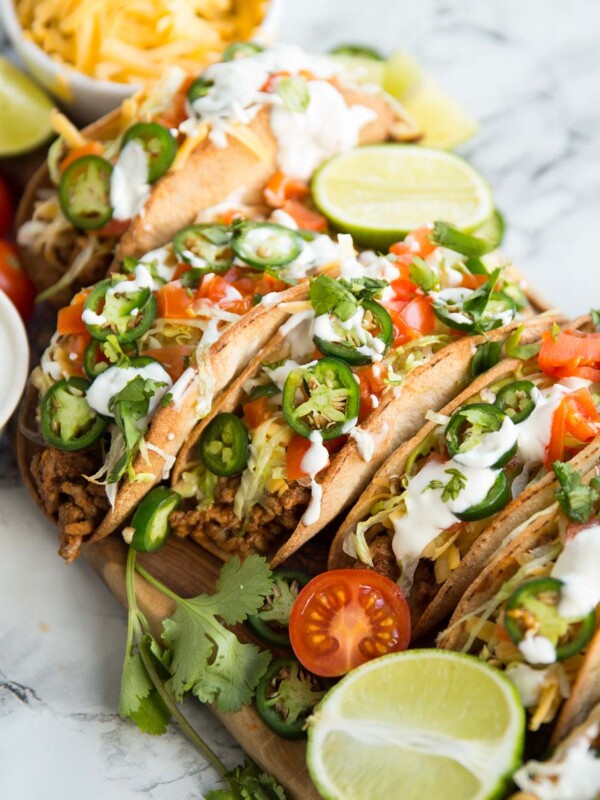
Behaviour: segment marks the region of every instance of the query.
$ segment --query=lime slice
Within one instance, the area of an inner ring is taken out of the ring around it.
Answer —
[[[478,131],[478,125],[454,99],[422,69],[416,60],[403,51],[398,51],[386,62],[382,83],[383,87],[401,102],[408,113],[416,122],[424,134],[422,141],[422,145],[446,149],[452,149],[472,137]]]
[[[524,711],[513,685],[502,673],[473,657],[434,649],[410,651],[378,658],[351,672],[326,695],[309,722],[307,760],[310,774],[322,797],[328,800],[376,800],[388,798],[411,800],[487,800],[499,796],[521,759],[525,725]]]
[[[453,154],[413,145],[389,145],[360,147],[336,157],[328,162],[316,173],[312,186],[314,200],[319,209],[338,229],[352,233],[359,243],[382,249],[421,225],[440,219],[450,222],[471,233],[490,218],[494,209],[492,194],[488,184],[467,162]]]
[[[27,76],[5,58],[0,57],[0,135],[0,157],[14,156],[29,151],[42,144],[52,133],[50,122],[50,114],[53,104],[49,97]]]

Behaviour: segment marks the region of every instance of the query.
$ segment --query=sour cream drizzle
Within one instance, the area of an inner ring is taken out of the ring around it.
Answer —
[[[132,140],[126,144],[120,154],[112,172],[110,190],[110,200],[113,211],[113,218],[117,220],[129,220],[141,212],[150,193],[150,187],[148,183],[148,160],[145,150],[139,142]]]
[[[140,430],[144,430],[162,398],[173,384],[171,378],[159,362],[154,362],[141,367],[127,367],[111,366],[95,378],[86,395],[90,407],[103,416],[114,417],[109,408],[110,400],[138,376],[166,385],[159,387],[149,401],[148,413],[146,417],[137,421],[137,426]]]
[[[317,482],[315,478],[318,473],[327,467],[329,460],[329,453],[323,443],[322,434],[318,431],[312,431],[309,438],[311,443],[308,449],[304,455],[301,462],[301,470],[310,476],[311,499],[302,518],[302,523],[307,526],[317,522],[321,514],[322,487]]]
[[[600,602],[600,524],[579,531],[574,537],[567,540],[551,572],[551,576],[564,582],[561,592],[561,597],[558,607],[559,614],[566,619],[581,617],[593,610]]]

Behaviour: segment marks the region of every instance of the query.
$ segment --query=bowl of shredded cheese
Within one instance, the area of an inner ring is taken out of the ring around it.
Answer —
[[[252,39],[267,44],[274,38],[278,25],[282,0],[144,0],[0,0],[0,10],[6,33],[29,72],[80,122],[91,121],[117,106],[127,97],[144,85],[158,80],[166,69],[175,65],[194,75],[221,58],[224,49],[233,42]]]

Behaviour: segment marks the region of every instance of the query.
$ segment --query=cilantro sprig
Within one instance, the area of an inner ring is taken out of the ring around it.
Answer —
[[[555,492],[557,500],[564,514],[573,521],[579,523],[586,523],[589,519],[596,504],[600,498],[600,476],[594,477],[587,485],[583,483],[583,479],[581,473],[568,463],[557,461],[552,465],[560,487]]]
[[[422,491],[423,493],[431,489],[442,489],[441,499],[443,503],[449,500],[455,500],[463,489],[466,487],[467,480],[465,475],[455,468],[451,468],[443,471],[447,474],[451,476],[445,485],[443,481],[435,479],[429,482]]]
[[[351,318],[356,312],[362,301],[378,297],[388,284],[386,280],[373,278],[335,279],[327,275],[322,275],[310,281],[309,292],[309,299],[316,315],[333,314],[340,320],[344,322]]]
[[[209,792],[206,800],[286,800],[285,792],[272,776],[261,772],[253,762],[247,759],[244,765],[229,771],[210,747],[193,728],[178,707],[173,682],[183,664],[199,645],[201,656],[195,653],[199,665],[194,677],[203,685],[202,693],[211,694],[218,710],[232,710],[248,702],[270,659],[270,653],[259,654],[264,658],[256,659],[256,645],[240,643],[235,635],[221,624],[220,619],[229,624],[244,620],[248,615],[256,612],[270,592],[272,584],[270,570],[265,560],[258,556],[251,556],[241,563],[235,557],[223,567],[215,593],[185,600],[177,596],[140,566],[136,566],[136,552],[130,548],[126,568],[126,587],[128,606],[127,646],[123,667],[119,712],[122,718],[131,718],[142,731],[154,735],[163,734],[171,720],[175,721],[225,782],[228,789]],[[137,605],[135,578],[136,571],[156,588],[177,604],[175,615],[164,622],[171,625],[171,634],[177,629],[176,642],[164,650],[151,633],[147,620]],[[215,682],[211,667],[218,662],[222,664],[223,649],[231,649],[230,659],[235,659],[235,671],[225,670],[221,679]],[[198,677],[198,671],[206,670],[209,675],[207,682]]]

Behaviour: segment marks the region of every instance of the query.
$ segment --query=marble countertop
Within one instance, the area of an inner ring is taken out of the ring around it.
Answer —
[[[412,3],[387,0],[320,2],[316,0],[287,0],[280,37],[319,51],[342,41],[366,42],[388,51],[400,46],[414,53],[481,122],[481,132],[462,151],[489,179],[508,225],[505,249],[533,283],[557,305],[574,316],[600,304],[595,252],[600,212],[600,55],[596,37],[600,28],[600,4],[595,0],[581,0],[566,14],[564,0],[422,0]],[[214,774],[175,728],[159,739],[141,735],[132,724],[120,721],[117,713],[120,673],[125,637],[125,613],[82,560],[67,568],[57,557],[53,530],[27,498],[4,442],[0,465],[0,796],[17,800],[136,800],[196,800],[218,783]],[[242,755],[231,739],[197,702],[186,706],[192,721],[228,764],[236,764]]]

